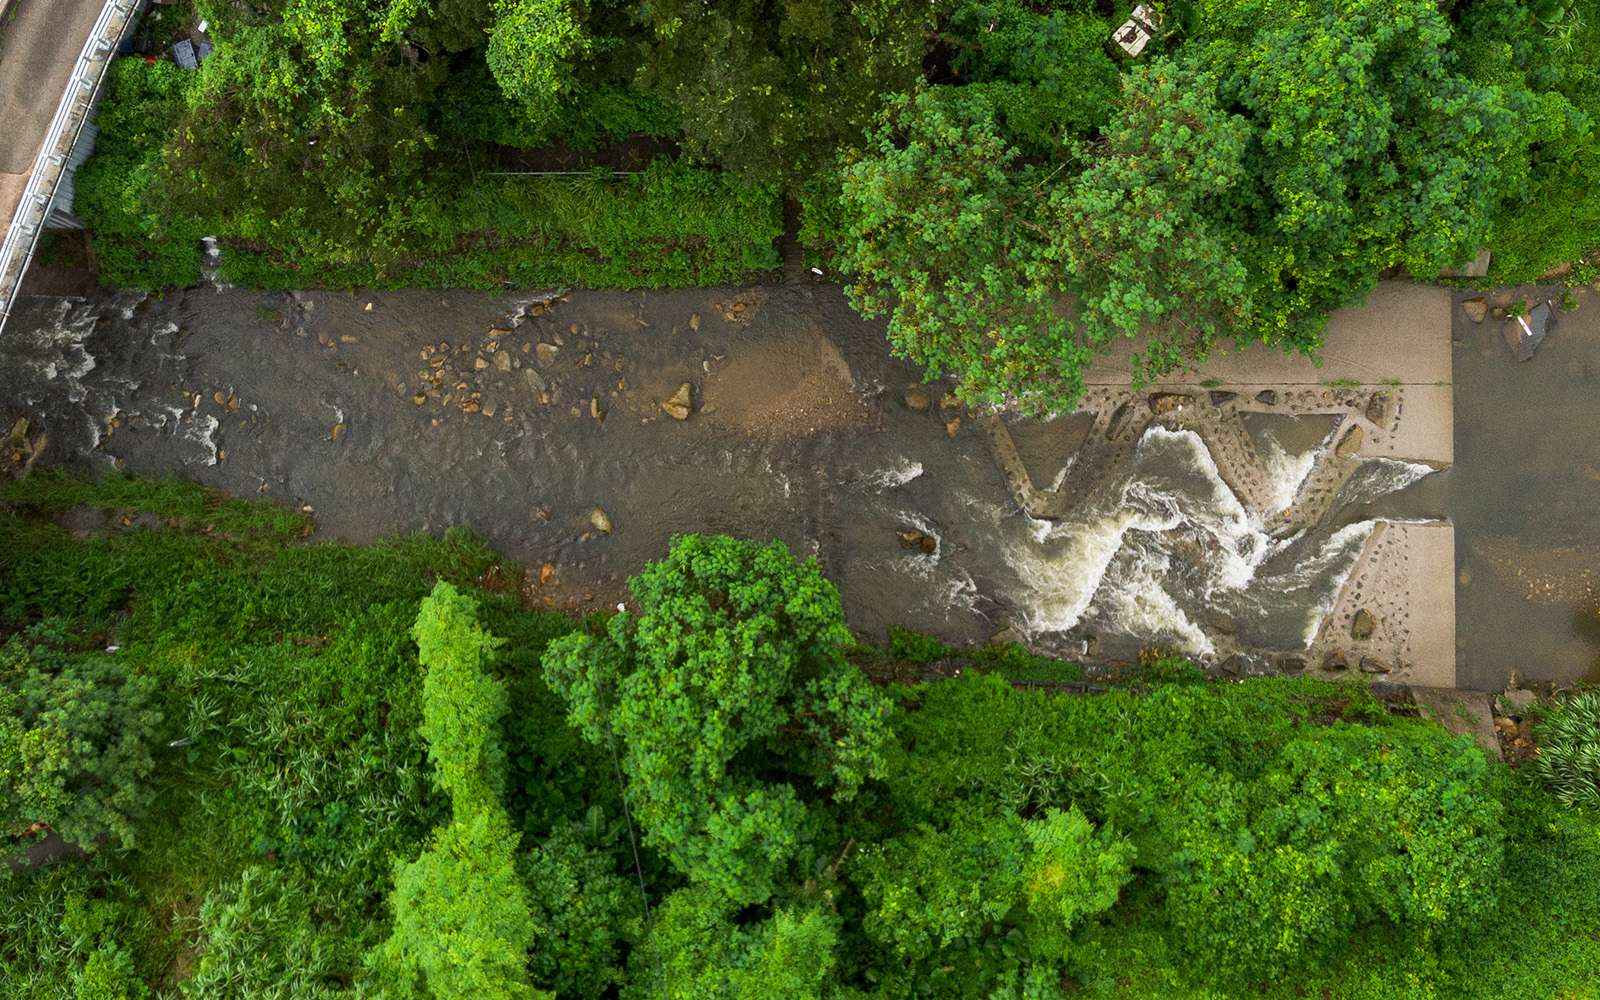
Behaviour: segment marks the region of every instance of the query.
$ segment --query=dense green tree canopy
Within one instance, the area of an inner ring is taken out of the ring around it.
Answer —
[[[815,561],[797,561],[781,543],[758,545],[720,536],[676,537],[666,558],[649,566],[629,583],[640,611],[613,616],[603,635],[575,634],[552,643],[543,660],[547,680],[569,705],[569,717],[592,742],[615,745],[628,778],[630,795],[649,842],[659,846],[685,875],[744,903],[763,902],[809,838],[813,818],[796,780],[765,780],[757,775],[803,776],[837,800],[848,800],[867,778],[881,775],[886,706],[881,697],[842,657],[851,640],[834,586],[823,578]]]
[[[902,3],[891,0],[710,0],[655,0],[635,8],[644,48],[639,77],[643,87],[672,101],[681,113],[685,149],[748,176],[796,182],[809,170],[826,164],[835,144],[852,139],[868,123],[882,94],[906,90],[919,78],[925,43],[943,6],[942,2]]]

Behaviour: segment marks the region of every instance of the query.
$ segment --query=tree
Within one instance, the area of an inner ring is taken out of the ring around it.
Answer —
[[[1204,360],[1215,338],[1251,321],[1246,263],[1239,255],[1237,195],[1246,183],[1245,152],[1249,133],[1245,121],[1218,108],[1213,78],[1160,59],[1139,67],[1126,77],[1120,105],[1101,143],[1081,151],[1082,171],[1050,193],[1050,255],[1063,277],[1063,287],[1072,295],[1079,342],[1098,352],[1119,338],[1146,336],[1148,345],[1134,367],[1135,382],[1150,381],[1178,367]],[[1076,371],[1063,384],[1056,403],[1069,406],[1083,390]]]
[[[519,104],[530,123],[537,126],[553,118],[561,100],[572,88],[569,61],[588,50],[590,42],[582,26],[575,20],[568,0],[501,0],[495,6],[495,17],[486,54],[488,64],[505,97]]]
[[[498,806],[505,779],[506,760],[498,726],[507,706],[503,686],[486,672],[500,643],[476,622],[476,602],[442,580],[421,605],[413,630],[420,660],[427,668],[423,684],[423,720],[421,728],[439,785],[450,795],[457,813]]]
[[[907,4],[884,0],[777,0],[773,4],[737,0],[660,0],[634,8],[643,47],[639,77],[642,88],[674,103],[681,113],[684,151],[755,179],[795,183],[826,162],[839,142],[853,140],[869,123],[881,94],[906,90],[919,78],[925,42],[945,4],[941,2]]]
[[[616,740],[631,799],[649,843],[659,846],[683,873],[743,903],[762,902],[771,895],[776,879],[810,836],[811,812],[794,784],[765,776],[794,775],[844,801],[882,768],[886,702],[843,657],[851,642],[837,592],[813,561],[797,562],[781,543],[759,545],[725,537],[687,535],[674,539],[669,554],[629,581],[639,614],[617,613],[602,635],[576,633],[551,643],[542,661],[549,686],[567,702],[570,720],[595,744]]]
[[[529,983],[527,961],[538,932],[525,889],[517,874],[514,857],[519,837],[509,829],[503,813],[484,811],[460,817],[441,831],[427,851],[399,871],[391,898],[394,914],[394,932],[385,948],[392,960],[426,982],[429,993],[441,1000],[476,998],[530,1000],[543,995]]]
[[[1122,887],[1130,881],[1135,849],[1126,839],[1117,837],[1108,827],[1097,830],[1075,806],[1067,811],[1050,808],[1043,817],[1023,824],[1028,846],[1023,893],[1031,919],[1028,932],[1030,942],[1040,953],[1063,959],[1069,952],[1070,934],[1088,917],[1107,911],[1117,902]]]
[[[1493,912],[1504,847],[1503,813],[1487,760],[1466,737],[1446,741],[1425,728],[1388,730],[1339,723],[1322,733],[1290,740],[1257,782],[1187,781],[1185,807],[1161,819],[1179,828],[1179,847],[1170,864],[1167,908],[1188,946],[1223,978],[1273,975],[1311,960],[1338,955],[1356,928],[1380,922],[1425,940],[1453,930],[1470,929]]]
[[[866,143],[866,153],[843,171],[839,265],[853,277],[846,294],[862,316],[888,316],[888,335],[895,353],[921,366],[931,379],[948,373],[959,379],[957,394],[969,403],[998,403],[1012,395],[1058,400],[1070,397],[1092,353],[1076,339],[1058,303],[1064,282],[1050,254],[1044,195],[1050,174],[1023,164],[1001,133],[988,97],[948,87],[890,99]]]
[[[630,983],[622,995],[627,1000],[817,1000],[831,995],[839,929],[837,918],[816,907],[781,908],[760,923],[735,923],[735,906],[724,894],[708,889],[687,888],[669,895],[657,911],[651,934],[630,959]]]
[[[135,842],[135,822],[147,810],[152,797],[150,783],[161,715],[155,704],[156,685],[151,678],[132,674],[124,658],[97,654],[74,656],[52,654],[42,647],[31,648],[15,637],[0,648],[0,834],[18,838],[38,826],[48,827],[72,842],[92,851],[103,836],[126,848]]]
[[[498,726],[507,702],[500,684],[485,673],[498,642],[476,623],[477,604],[443,580],[422,603],[413,631],[425,668],[422,733],[427,739],[438,782],[451,796],[453,818],[419,858],[399,868],[391,897],[395,930],[378,955],[380,969],[408,991],[420,979],[438,1000],[474,998],[529,1000],[543,995],[529,981],[528,955],[539,932],[514,858],[519,841],[500,798],[505,766]]]
[[[856,276],[848,292],[863,315],[889,315],[889,336],[897,352],[922,365],[931,374],[957,377],[958,395],[975,404],[1018,402],[1037,412],[1070,408],[1081,395],[1086,367],[1115,340],[1147,333],[1152,341],[1135,374],[1144,380],[1204,357],[1213,339],[1247,316],[1245,264],[1237,257],[1232,204],[1244,178],[1245,124],[1216,107],[1211,79],[1158,60],[1127,76],[1119,109],[1102,142],[1077,150],[1078,173],[1026,166],[1004,141],[987,96],[937,90],[891,101],[864,157],[846,170],[843,197],[846,221],[842,264]]]
[[[1326,313],[1366,294],[1381,270],[1399,267],[1422,276],[1470,258],[1483,243],[1499,188],[1493,169],[1513,125],[1501,91],[1472,83],[1453,66],[1450,24],[1432,0],[1340,0],[1330,3],[1301,0],[1201,0],[1195,4],[1198,37],[1184,49],[1183,58],[1215,76],[1222,105],[1239,110],[1255,131],[1248,163],[1254,177],[1243,202],[1251,209],[1240,251],[1249,268],[1252,312],[1240,333],[1267,343],[1317,347]]]
[[[1006,811],[986,813],[959,806],[954,818],[944,824],[923,823],[910,833],[864,849],[854,868],[869,908],[864,923],[867,934],[905,958],[954,965],[952,946],[971,950],[1011,928],[1020,929],[1034,955],[1047,959],[1067,958],[1072,934],[1087,918],[1111,908],[1131,876],[1134,846],[1105,828],[1097,832],[1080,810],[1049,809],[1042,817],[1025,819]]]

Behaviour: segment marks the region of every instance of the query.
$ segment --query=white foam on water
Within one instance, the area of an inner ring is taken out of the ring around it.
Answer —
[[[1103,589],[1103,598],[1113,620],[1127,633],[1177,647],[1193,655],[1210,655],[1216,650],[1210,639],[1184,612],[1162,585],[1161,578],[1170,568],[1169,557],[1153,551],[1144,553],[1132,562],[1129,572],[1116,574]],[[1135,543],[1133,549],[1145,548]]]
[[[889,490],[901,487],[923,475],[924,467],[922,463],[901,456],[889,467],[874,471],[865,478],[864,484],[875,493],[881,494]]]
[[[208,414],[204,415],[196,414],[196,419],[180,425],[182,437],[186,440],[199,445],[202,450],[201,464],[212,466],[218,463],[218,446],[214,437],[220,425],[218,418]]]
[[[1383,457],[1367,460],[1342,485],[1332,505],[1335,510],[1369,503],[1381,497],[1404,489],[1437,471],[1433,466]]]
[[[1297,568],[1296,572],[1308,581],[1314,579],[1317,573],[1327,573],[1339,562],[1343,563],[1342,568],[1332,576],[1321,597],[1308,607],[1302,634],[1302,649],[1309,648],[1326,617],[1331,611],[1359,559],[1361,553],[1377,522],[1363,521],[1348,525],[1338,530],[1323,547],[1318,556]]]
[[[1220,605],[1245,608],[1293,630],[1282,641],[1309,643],[1333,606],[1374,525],[1368,520],[1336,530],[1285,572],[1262,573],[1266,560],[1308,540],[1303,532],[1287,539],[1273,539],[1263,531],[1264,512],[1248,512],[1225,482],[1204,443],[1195,432],[1154,426],[1147,429],[1125,471],[1087,500],[1082,513],[1057,523],[1023,519],[1025,538],[1007,544],[1008,560],[1021,582],[1017,603],[1025,608],[1021,625],[1030,635],[1066,631],[1090,617],[1123,634],[1166,642],[1196,656],[1215,653],[1214,643],[1185,609]],[[1429,466],[1384,459],[1368,464],[1344,501],[1353,504],[1403,489],[1434,470]],[[1315,452],[1289,457],[1274,468],[1274,501],[1292,502],[1317,456]]]
[[[1278,513],[1292,506],[1302,487],[1315,466],[1318,449],[1312,449],[1291,456],[1270,433],[1265,435],[1265,449],[1261,456],[1266,470],[1268,487],[1266,492],[1269,508],[1265,513],[1270,514]]]

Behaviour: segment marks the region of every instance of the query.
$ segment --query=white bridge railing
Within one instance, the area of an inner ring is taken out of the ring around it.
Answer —
[[[113,56],[125,32],[129,29],[143,0],[106,0],[80,55],[54,115],[16,209],[0,245],[0,331],[11,314],[23,276],[34,253],[71,150],[91,112]]]

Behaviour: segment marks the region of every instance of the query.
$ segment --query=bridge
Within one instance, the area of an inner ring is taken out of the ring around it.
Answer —
[[[76,164],[73,154],[86,155],[89,118],[119,43],[134,24],[142,0],[0,0],[0,219],[8,223],[0,247],[0,331],[12,311],[25,272],[63,186]]]

